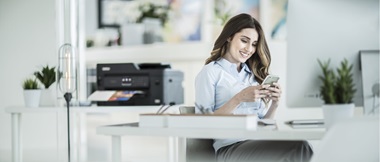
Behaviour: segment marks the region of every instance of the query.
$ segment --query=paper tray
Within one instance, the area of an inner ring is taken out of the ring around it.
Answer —
[[[140,127],[157,127],[180,128],[211,128],[242,129],[257,129],[257,115],[221,115],[199,114],[166,114],[162,115],[152,114],[140,114]]]

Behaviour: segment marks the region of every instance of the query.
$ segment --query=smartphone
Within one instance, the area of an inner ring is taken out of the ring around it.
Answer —
[[[273,86],[273,83],[277,83],[280,78],[278,77],[280,76],[272,75],[268,75],[264,80],[262,83],[262,85],[264,85],[268,84],[272,86]]]

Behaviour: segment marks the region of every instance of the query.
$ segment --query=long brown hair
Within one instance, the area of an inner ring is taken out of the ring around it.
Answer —
[[[269,69],[271,62],[271,57],[269,49],[261,26],[257,20],[248,14],[243,13],[233,17],[227,22],[217,40],[215,41],[213,49],[210,57],[206,59],[205,64],[211,63],[209,62],[214,61],[219,59],[225,55],[227,50],[227,42],[228,38],[232,37],[243,29],[248,28],[252,28],[257,31],[259,36],[258,39],[257,47],[255,52],[246,62],[255,76],[259,84],[261,84],[264,79],[269,73]]]

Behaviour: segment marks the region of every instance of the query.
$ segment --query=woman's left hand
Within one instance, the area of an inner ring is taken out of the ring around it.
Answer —
[[[282,91],[281,87],[279,83],[273,83],[274,86],[273,86],[266,88],[270,91],[269,92],[267,96],[268,99],[272,100],[272,102],[278,102],[280,100]]]

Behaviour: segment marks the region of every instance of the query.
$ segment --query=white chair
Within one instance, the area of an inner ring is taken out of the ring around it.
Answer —
[[[359,118],[354,118],[342,121],[332,126],[321,141],[312,158],[310,162],[357,162],[361,161],[370,162],[379,162],[379,117],[369,116],[364,116]]]

